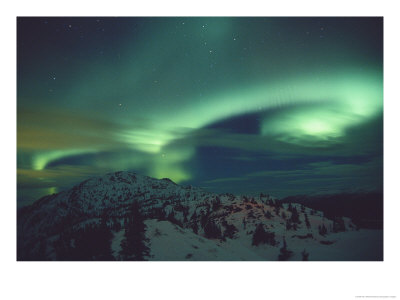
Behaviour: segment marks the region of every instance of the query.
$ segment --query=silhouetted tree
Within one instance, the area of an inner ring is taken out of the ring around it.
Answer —
[[[199,229],[198,225],[196,221],[195,220],[192,224],[192,229],[195,234],[198,234],[198,229]]]
[[[201,211],[200,220],[200,224],[202,228],[204,228],[208,220],[208,216],[205,214],[204,210]]]
[[[197,215],[196,210],[195,210],[190,218],[190,220],[197,220]]]
[[[212,201],[212,210],[214,211],[218,210],[221,206],[221,201],[219,197],[217,196],[215,200]]]
[[[171,222],[174,222],[175,220],[175,213],[173,209],[172,209],[167,216],[167,220]]]
[[[183,226],[182,222],[176,218],[175,214],[175,210],[174,212],[173,208],[169,214],[168,213],[167,220],[170,222],[181,227]]]
[[[323,223],[321,227],[321,225],[318,226],[319,232],[320,235],[325,236],[327,233],[327,229]]]
[[[119,219],[115,217],[113,217],[112,220],[112,228],[116,231],[120,231],[121,229],[121,224]]]
[[[112,254],[111,243],[111,242],[113,235],[110,229],[107,224],[107,219],[108,219],[106,215],[103,215],[100,224],[99,228],[96,230],[97,236],[97,245],[100,253],[101,254],[97,255],[96,260],[101,260],[105,261],[114,260],[114,258]]]
[[[291,211],[292,213],[290,219],[291,222],[293,223],[297,223],[297,224],[301,223],[299,217],[299,215],[296,208],[294,206]]]
[[[286,230],[291,230],[292,229],[292,225],[290,221],[291,220],[286,220],[286,225],[285,223],[286,227]]]
[[[222,238],[221,229],[220,227],[211,220],[209,220],[205,226],[204,229],[205,236],[208,238]]]
[[[112,234],[110,228],[107,226],[105,217],[103,216],[99,225],[97,224],[90,224],[83,228],[68,232],[60,235],[60,239],[55,244],[56,254],[58,260],[89,261],[114,260],[114,257],[112,256],[111,243]]]
[[[283,261],[285,261],[289,259],[293,254],[293,252],[287,249],[287,246],[285,238],[283,238],[283,246],[284,247],[280,248],[280,253],[278,257],[278,260]]]
[[[156,207],[158,208],[153,208],[152,212],[153,218],[157,219],[158,220],[164,220],[166,219],[166,215],[164,209],[160,207]]]
[[[294,223],[290,220],[292,219],[287,219],[286,222],[286,230],[297,230],[298,228],[298,227],[297,223]]]
[[[278,206],[277,205],[274,209],[274,211],[277,217],[278,215],[279,217],[280,211],[280,207]]]
[[[55,251],[57,259],[57,260],[62,261],[74,260],[72,251],[71,246],[71,237],[67,232],[63,231],[62,231],[59,236],[59,237],[53,244]]]
[[[228,238],[233,239],[235,235],[236,232],[238,232],[238,230],[234,225],[230,224],[226,224],[225,227],[224,236],[223,234],[224,238]]]
[[[343,218],[339,217],[335,217],[333,220],[333,226],[332,231],[336,233],[337,232],[345,231],[346,229],[345,224]]]
[[[302,260],[304,261],[308,261],[309,254],[305,249],[301,252],[302,256]]]
[[[304,213],[306,226],[309,230],[311,227],[310,223],[308,217],[308,216],[309,215],[305,214]]]
[[[265,230],[263,224],[259,223],[261,224],[258,224],[255,231],[253,235],[252,241],[252,245],[257,246],[260,244],[265,244],[273,245],[273,247],[276,243],[275,239],[275,235],[273,232],[269,232]]]
[[[121,245],[122,249],[121,254],[124,260],[145,260],[145,257],[149,255],[149,249],[146,245],[147,240],[145,236],[146,226],[144,222],[144,218],[139,204],[137,201],[133,201],[131,208],[131,213],[127,223],[125,227],[125,240],[122,241]]]
[[[268,211],[264,214],[267,219],[271,219],[273,216],[270,211]]]

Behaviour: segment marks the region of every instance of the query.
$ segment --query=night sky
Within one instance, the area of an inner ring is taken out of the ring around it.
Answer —
[[[89,177],[113,171],[128,170],[158,178],[167,177],[180,184],[199,186],[213,192],[252,193],[266,192],[279,197],[298,194],[334,193],[348,191],[382,190],[383,183],[383,18],[97,18],[17,18],[17,173],[18,205],[25,205],[42,196],[63,190]]]

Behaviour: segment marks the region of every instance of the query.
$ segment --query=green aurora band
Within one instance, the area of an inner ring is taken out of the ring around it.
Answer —
[[[379,118],[383,111],[383,77],[381,61],[370,60],[363,44],[351,41],[354,34],[328,41],[329,31],[334,32],[335,18],[326,21],[329,25],[315,25],[317,30],[303,29],[317,22],[311,18],[298,19],[272,18],[142,18],[136,21],[128,18],[123,20],[113,19],[95,23],[125,24],[127,29],[120,38],[99,43],[113,55],[92,55],[90,51],[98,47],[96,38],[95,46],[72,46],[68,49],[52,50],[53,44],[41,48],[40,56],[25,63],[28,69],[18,81],[18,131],[18,185],[28,189],[40,189],[40,195],[57,191],[61,181],[67,184],[76,182],[82,178],[107,171],[128,170],[143,170],[146,175],[161,178],[167,177],[178,183],[193,179],[194,173],[187,165],[196,155],[198,146],[226,146],[235,149],[289,153],[295,148],[317,156],[320,148],[332,149],[343,143],[349,130]],[[221,131],[208,128],[211,124],[253,112],[261,115],[259,134],[226,135],[219,139]],[[91,164],[51,166],[56,161],[79,155],[92,155]],[[75,61],[58,63],[49,67],[51,59],[74,52]],[[363,20],[341,20],[341,26],[364,26]],[[70,20],[73,29],[90,22],[89,18]],[[112,153],[112,159],[96,158],[99,153]],[[134,34],[126,33],[131,28],[141,27]],[[44,75],[48,77],[45,84],[39,82]],[[327,35],[326,42],[321,38],[320,31]],[[46,32],[37,30],[41,35],[46,37]],[[66,26],[67,35],[71,27]]]
[[[344,131],[350,127],[368,121],[381,113],[383,108],[382,81],[382,75],[377,72],[351,72],[347,70],[342,73],[331,74],[325,77],[303,77],[295,78],[287,82],[269,83],[250,88],[217,95],[196,103],[195,107],[179,109],[179,107],[157,114],[157,120],[152,128],[139,129],[131,128],[115,133],[115,140],[125,143],[133,149],[153,155],[154,165],[149,175],[159,178],[168,177],[177,182],[189,179],[191,174],[176,166],[192,158],[194,150],[186,148],[168,150],[168,145],[173,144],[175,139],[218,120],[241,114],[278,107],[294,105],[300,103],[313,103],[313,108],[292,109],[287,112],[275,115],[273,119],[264,119],[262,126],[262,135],[271,136],[279,134],[279,138],[287,142],[302,143],[339,138],[344,135]],[[95,152],[97,149],[72,149],[38,152],[33,159],[33,169],[42,170],[51,162],[66,156]],[[139,167],[141,161],[129,160],[129,167]],[[142,116],[150,118],[154,114],[153,110],[149,110],[148,115],[142,110]],[[167,150],[169,155],[163,155]],[[174,135],[174,130],[179,132]],[[196,110],[196,114],[190,113]]]

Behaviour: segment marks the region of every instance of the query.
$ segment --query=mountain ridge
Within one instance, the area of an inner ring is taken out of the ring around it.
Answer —
[[[146,233],[150,253],[147,259],[158,260],[236,260],[273,260],[278,258],[279,252],[286,244],[297,252],[287,259],[302,260],[301,250],[325,247],[334,247],[342,239],[341,235],[357,229],[348,217],[338,220],[329,220],[322,213],[299,204],[283,204],[268,195],[261,194],[257,197],[237,196],[230,194],[215,194],[196,187],[179,185],[168,179],[156,179],[131,172],[119,171],[87,179],[66,191],[43,197],[31,205],[18,211],[17,229],[18,249],[17,260],[75,260],[62,254],[74,250],[79,236],[91,228],[98,228],[102,226],[111,232],[109,242],[113,247],[113,254],[108,260],[124,260],[120,253],[121,244],[125,240],[127,221],[131,216],[130,207],[134,201],[139,203],[148,229]],[[191,242],[190,252],[182,255],[182,251],[190,251],[184,246],[194,239],[203,240],[202,244],[215,249],[210,252]],[[180,248],[166,255],[167,248],[180,243]],[[311,258],[316,260],[322,251],[312,253]],[[85,260],[97,259],[89,255]]]

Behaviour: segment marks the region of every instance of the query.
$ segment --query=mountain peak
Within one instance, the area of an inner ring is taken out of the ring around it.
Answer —
[[[237,196],[230,194],[214,194],[195,187],[183,187],[166,178],[157,179],[127,171],[119,171],[87,179],[68,190],[41,199],[25,209],[18,212],[18,259],[68,260],[67,251],[75,251],[75,241],[88,238],[85,234],[96,228],[108,228],[114,250],[113,259],[121,259],[119,248],[124,235],[128,220],[132,218],[132,203],[137,203],[149,229],[146,235],[151,245],[154,259],[192,258],[202,260],[223,260],[230,259],[271,260],[278,257],[280,243],[284,238],[291,247],[295,245],[312,245],[319,250],[312,253],[317,259],[318,253],[324,253],[322,248],[336,243],[326,236],[326,231],[335,228],[352,231],[354,227],[349,219],[335,221],[323,217],[322,213],[297,204],[287,205],[275,200],[268,195],[250,196]],[[169,249],[166,245],[180,245],[185,253],[181,253],[181,249]],[[201,252],[199,244],[207,245]],[[301,259],[300,249],[295,260]],[[319,234],[322,225],[325,231]]]

